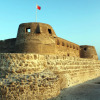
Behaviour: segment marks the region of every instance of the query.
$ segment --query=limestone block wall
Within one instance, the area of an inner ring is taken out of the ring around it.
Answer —
[[[80,83],[82,83],[88,80],[90,80],[99,76],[100,76],[100,62],[99,60],[85,59],[73,57],[61,56],[50,56],[50,55],[46,58],[48,58],[47,60],[47,64],[48,68],[58,75],[60,76],[61,82],[61,89],[64,88],[70,87],[71,86],[76,85]]]
[[[1,53],[0,56],[0,96],[1,100],[3,99],[12,100],[15,98],[23,98],[23,100],[28,99],[32,100],[33,98],[39,100],[41,100],[38,98],[46,99],[51,98],[58,95],[60,93],[60,89],[67,88],[71,86],[76,85],[83,82],[97,77],[100,76],[100,62],[99,60],[87,59],[73,57],[69,57],[65,55],[64,56],[56,55],[42,55],[31,53],[30,54],[24,53],[23,54],[19,53]],[[9,99],[6,98],[10,97],[9,98]]]
[[[0,54],[0,69],[1,77],[6,77],[4,76],[10,74],[8,73],[15,74],[30,74],[34,73],[41,72],[45,69],[49,69],[54,72],[57,73],[61,73],[65,75],[66,75],[66,84],[67,86],[71,86],[75,84],[81,83],[85,81],[99,76],[100,74],[99,72],[100,68],[100,61],[98,60],[87,59],[71,57],[65,56],[50,55],[46,55],[30,54],[24,54],[26,53],[20,54],[15,53],[17,54],[10,53],[6,54],[7,53],[4,53]],[[75,83],[74,80],[77,80]]]
[[[3,76],[5,76],[5,75],[10,73],[15,74],[30,74],[43,71],[44,70],[46,66],[44,65],[46,65],[46,61],[44,60],[44,56],[39,55],[35,54],[28,54],[22,53],[24,54],[20,54],[14,53],[16,54],[12,53],[3,53],[1,54],[0,55],[0,68],[1,74],[4,70],[4,72]]]
[[[9,75],[9,76],[4,78],[0,78],[0,100],[45,100],[50,98],[53,97],[57,96],[60,92],[60,87],[59,80],[58,76],[47,70],[44,70],[43,72],[31,74],[30,76],[30,74],[20,75]]]
[[[65,76],[64,80],[66,79],[67,81],[65,82],[67,82],[65,87],[66,87],[78,84],[90,79],[92,79],[99,76],[100,74],[100,61],[98,60],[86,59],[73,57],[52,55],[46,55],[30,54],[25,54],[27,53],[20,54],[14,53],[16,54],[11,53],[5,54],[7,53],[3,53],[1,54],[0,55],[0,69],[1,77],[4,77],[10,73],[13,75],[14,74],[31,74],[41,72],[46,69],[48,69],[52,71],[57,74],[62,75],[60,76],[64,75]]]
[[[0,100],[23,100],[38,100],[47,99],[56,96],[60,93],[60,90],[59,77],[51,71],[47,70],[45,70],[47,66],[46,66],[47,64],[45,58],[45,56],[34,54],[24,54],[26,53],[21,54],[7,53],[9,54],[3,53],[1,54],[0,55]]]

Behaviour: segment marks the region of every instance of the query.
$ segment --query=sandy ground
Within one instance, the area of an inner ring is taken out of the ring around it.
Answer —
[[[65,89],[62,90],[60,94],[60,95],[55,98],[49,99],[52,100],[100,100],[100,77],[95,79],[94,79],[86,82],[79,85],[75,86]]]

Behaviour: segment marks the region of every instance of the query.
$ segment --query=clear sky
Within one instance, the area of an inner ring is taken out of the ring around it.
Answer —
[[[20,23],[35,22],[36,14],[36,5],[37,3],[40,7],[41,5],[41,10],[38,10],[37,15],[37,21],[40,22],[46,23],[51,25],[55,31],[58,37],[60,37],[75,43],[79,45],[91,45],[95,46],[98,54],[100,57],[100,48],[99,43],[100,45],[100,0],[1,0],[0,3],[0,40],[2,40],[10,38],[15,38],[17,34],[18,27]]]

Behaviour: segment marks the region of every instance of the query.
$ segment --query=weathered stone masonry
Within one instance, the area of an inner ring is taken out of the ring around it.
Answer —
[[[31,54],[21,53],[23,54],[18,53],[14,54],[15,53],[11,53],[5,54],[7,53],[3,53],[1,54],[0,55],[0,72],[2,75],[0,79],[0,84],[1,90],[0,94],[2,99],[6,98],[6,100],[9,96],[9,99],[7,100],[12,100],[20,98],[20,99],[24,98],[24,100],[29,98],[31,100],[37,99],[38,100],[40,98],[47,99],[56,96],[60,93],[60,89],[67,88],[69,87],[83,82],[97,77],[100,76],[100,61],[96,60],[79,58],[73,57],[62,56],[52,55],[45,55]],[[15,92],[18,91],[20,92]]]

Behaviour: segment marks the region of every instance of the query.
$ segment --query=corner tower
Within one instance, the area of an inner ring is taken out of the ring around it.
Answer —
[[[82,58],[86,58],[98,60],[98,57],[94,46],[93,46],[84,45],[80,46],[80,57]]]
[[[19,25],[17,37],[15,45],[16,49],[15,47],[15,52],[18,53],[38,53],[42,54],[46,53],[44,54],[48,53],[51,54],[49,53],[54,53],[55,39],[53,39],[57,36],[56,35],[54,31],[50,25],[42,23],[24,23]]]

